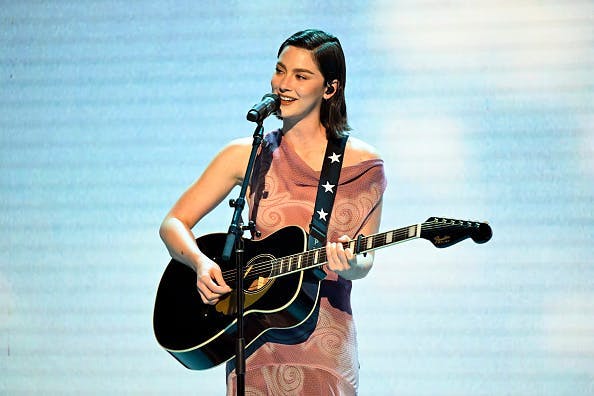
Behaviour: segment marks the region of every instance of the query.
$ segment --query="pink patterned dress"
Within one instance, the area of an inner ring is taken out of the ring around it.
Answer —
[[[247,358],[245,381],[247,395],[353,395],[357,393],[359,364],[357,354],[356,332],[350,304],[351,282],[324,268],[327,275],[320,287],[320,307],[315,328],[308,338],[291,344],[277,342],[274,332],[285,332],[282,338],[286,339],[291,329],[269,331],[261,337],[263,343]],[[287,225],[298,225],[308,232],[314,205],[320,172],[312,169],[296,154],[288,144],[281,144],[282,132],[276,131],[266,135],[256,162],[249,195],[250,218],[255,220],[262,239]],[[382,160],[368,160],[352,166],[343,167],[328,230],[328,240],[334,240],[345,234],[352,238],[356,237],[378,205],[386,186],[386,182]],[[232,360],[227,365],[227,395],[234,395],[236,379]]]

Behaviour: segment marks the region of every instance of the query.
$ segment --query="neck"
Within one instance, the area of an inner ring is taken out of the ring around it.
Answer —
[[[285,130],[287,124],[283,123],[283,141],[290,146],[295,153],[313,170],[318,171],[322,168],[324,151],[327,143],[325,128],[318,122],[316,123],[308,123],[300,122]]]
[[[300,145],[307,143],[317,144],[323,141],[326,141],[326,131],[323,125],[318,120],[312,121],[305,119],[294,122],[290,120],[283,120],[283,125],[282,129],[283,135],[291,141]]]

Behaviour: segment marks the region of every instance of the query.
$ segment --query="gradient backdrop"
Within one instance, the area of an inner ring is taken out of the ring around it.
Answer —
[[[268,1],[38,1],[1,1],[0,28],[0,394],[224,394],[224,367],[197,372],[184,369],[156,344],[152,331],[152,309],[157,284],[169,257],[157,234],[160,221],[183,190],[198,176],[215,153],[230,139],[252,135],[253,125],[245,120],[246,111],[268,91],[278,46],[290,33],[313,26],[337,34],[343,44],[348,64],[347,102],[354,134],[380,148],[390,182],[385,197],[382,230],[405,226],[436,216],[489,221],[495,234],[486,246],[467,241],[441,251],[422,239],[379,251],[372,274],[354,283],[353,302],[358,329],[361,368],[360,395],[592,395],[594,391],[594,7],[593,1],[327,1],[276,2]],[[227,230],[232,211],[224,205],[203,221],[197,234]],[[265,122],[267,131],[280,125],[272,118]]]

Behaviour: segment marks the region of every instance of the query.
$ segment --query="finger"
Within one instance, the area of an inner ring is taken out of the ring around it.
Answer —
[[[338,260],[336,255],[336,251],[335,244],[328,242],[326,245],[326,251],[328,266],[331,270],[337,270],[337,264],[336,264]]]
[[[339,239],[338,237],[338,241],[344,243],[349,242],[351,239],[346,235],[342,235]]]
[[[343,249],[348,260],[351,260],[353,256],[353,251],[348,243],[352,240],[351,239],[348,235],[343,235],[337,240],[343,244]]]
[[[213,271],[212,275],[214,278],[213,287],[210,289],[221,294],[225,294],[231,292],[231,288],[227,284],[224,279],[221,272],[219,271]]]
[[[222,293],[217,292],[216,290],[211,290],[217,286],[213,281],[207,274],[198,279],[197,284],[197,288],[201,298],[204,303],[209,304],[215,304],[219,299]]]
[[[208,292],[204,293],[199,289],[199,292],[202,302],[209,305],[214,305],[220,301],[220,295],[213,293]]]
[[[351,263],[355,257],[355,255],[352,250],[351,248],[348,248],[344,250],[346,258],[349,263]]]
[[[348,249],[346,251],[342,243],[338,243],[337,246],[337,255],[339,262],[340,260],[341,268],[342,270],[346,270],[350,269],[350,262],[349,264],[347,255]]]
[[[216,305],[214,304],[218,303],[219,299],[218,297],[211,296],[211,298],[207,298],[206,296],[202,295],[201,294],[201,298],[204,304],[212,305]]]
[[[207,289],[201,282],[197,283],[197,290],[201,299],[203,303],[208,304],[209,304],[209,298],[206,296],[210,294],[209,293],[207,290]]]
[[[336,253],[337,257],[340,262],[344,263],[345,254],[344,247],[342,243],[336,243]]]
[[[340,253],[340,250],[342,250],[342,245],[339,243],[329,243],[328,249],[328,256],[330,257],[329,264],[329,268],[334,271],[344,271],[345,268],[344,259],[340,259],[340,255],[344,256],[344,252]]]

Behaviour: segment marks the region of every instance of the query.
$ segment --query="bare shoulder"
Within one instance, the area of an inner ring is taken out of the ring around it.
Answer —
[[[345,165],[353,165],[364,161],[376,159],[381,159],[380,153],[378,151],[375,147],[357,138],[350,136],[347,145],[345,152]]]
[[[212,160],[205,173],[207,175],[212,175],[224,178],[231,177],[238,184],[243,177],[246,167],[249,160],[252,138],[240,138],[228,142],[216,155]]]
[[[250,149],[252,144],[253,139],[250,137],[242,137],[244,138],[239,138],[232,140],[223,148],[222,152],[231,152],[236,154]]]
[[[235,139],[227,143],[217,155],[217,159],[222,160],[240,165],[248,161],[252,145],[252,138],[238,138],[240,139]]]

